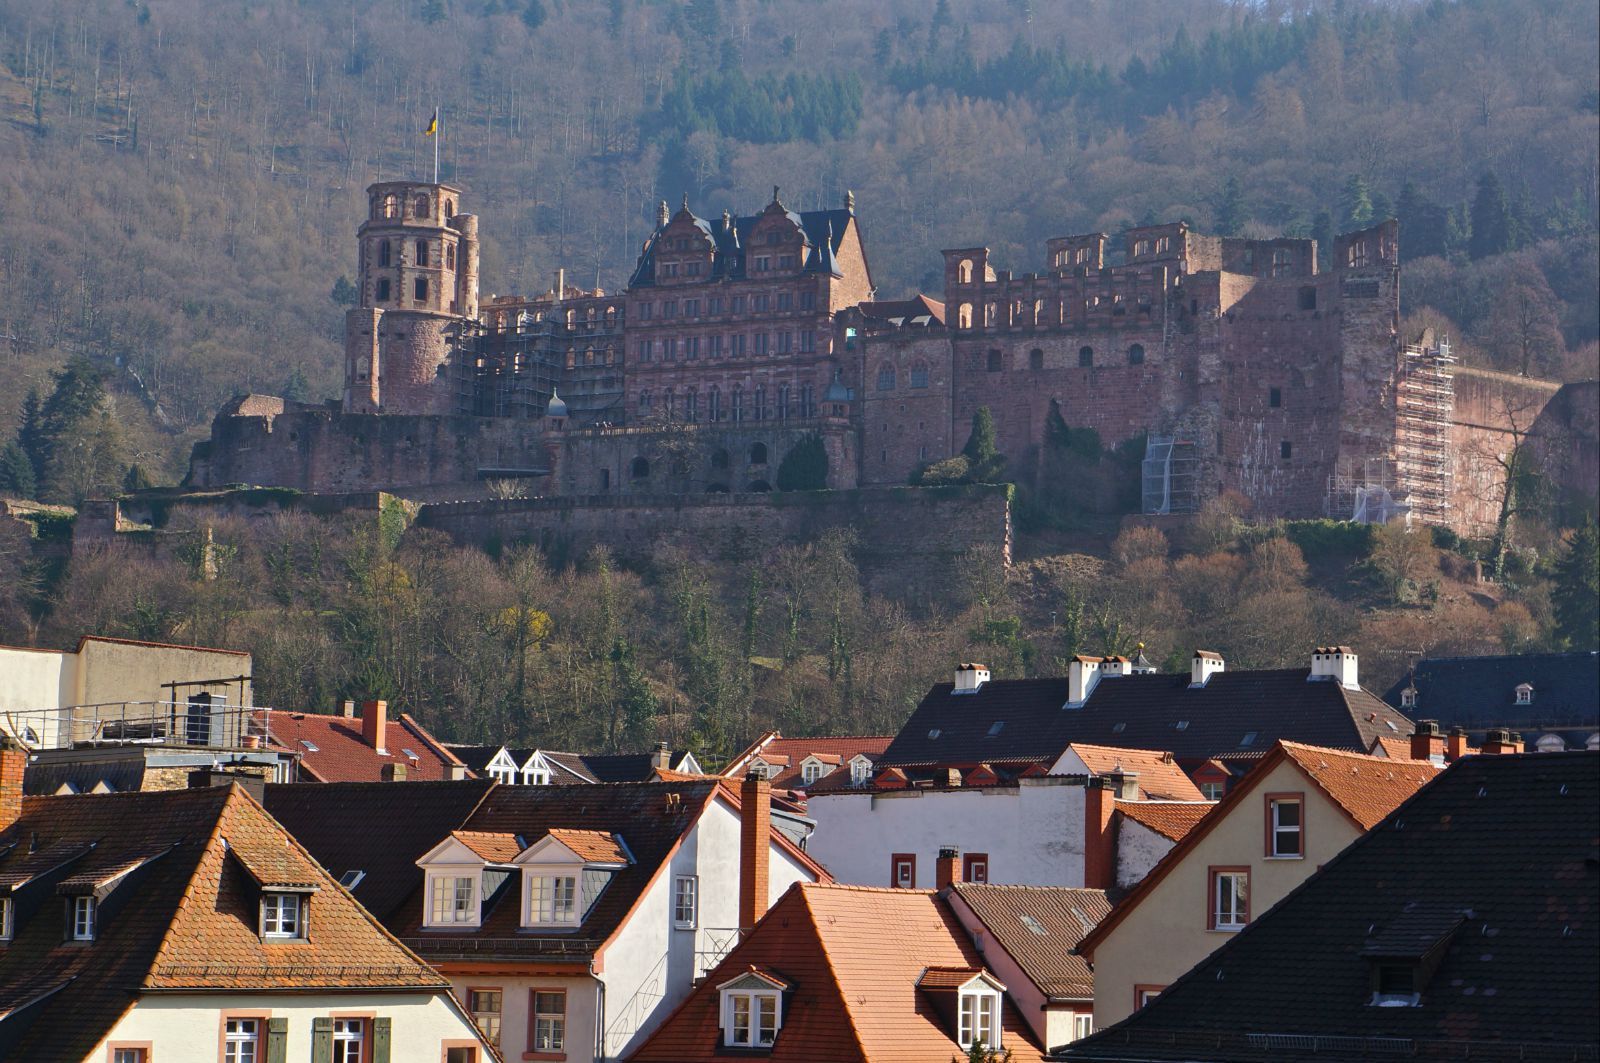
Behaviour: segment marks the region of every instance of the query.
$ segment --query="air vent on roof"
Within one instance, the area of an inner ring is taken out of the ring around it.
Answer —
[[[318,746],[313,742],[307,739],[301,739],[300,743],[307,751],[315,753],[320,751]]]
[[[1246,748],[1253,744],[1257,736],[1257,731],[1246,732],[1239,744],[1239,748]]]
[[[339,879],[339,884],[348,890],[352,890],[357,887],[364,878],[366,874],[364,870],[348,870]]]
[[[1048,936],[1048,931],[1032,915],[1026,914],[1022,914],[1019,918],[1026,928],[1035,934],[1042,936]]]
[[[987,737],[994,737],[1000,734],[1005,724],[1005,721],[997,721],[992,724],[987,733]]]
[[[1391,720],[1385,720],[1386,726],[1392,731],[1398,733],[1399,729],[1395,723]]]

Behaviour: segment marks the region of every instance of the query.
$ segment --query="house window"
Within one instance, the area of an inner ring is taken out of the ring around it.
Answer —
[[[535,1052],[562,1052],[565,1044],[566,991],[532,990],[530,1006],[530,1048]]]
[[[230,1018],[225,1021],[223,1063],[257,1063],[259,1057],[260,1033],[260,1020],[255,1018]]]
[[[475,878],[470,876],[436,875],[429,878],[429,891],[430,901],[428,925],[434,926],[473,923],[477,922]]]
[[[1079,1013],[1074,1015],[1073,1030],[1073,1039],[1078,1040],[1091,1036],[1094,1030],[1092,1013]]]
[[[1248,921],[1248,868],[1213,868],[1210,872],[1211,897],[1209,929],[1220,931],[1236,931],[1243,928]]]
[[[896,371],[892,365],[886,364],[879,368],[877,376],[877,389],[881,391],[894,390],[896,381]]]
[[[302,896],[294,893],[268,893],[261,898],[260,925],[261,936],[265,939],[289,940],[306,938],[303,919]]]
[[[1198,788],[1206,801],[1219,801],[1225,793],[1225,784],[1221,782],[1201,782]]]
[[[1415,963],[1402,962],[1386,962],[1378,964],[1375,973],[1376,987],[1371,1003],[1378,1006],[1416,1006],[1421,999],[1417,984],[1417,971]]]
[[[576,877],[540,875],[531,877],[529,883],[529,924],[568,924],[577,922],[576,903]]]
[[[810,784],[815,782],[821,778],[824,773],[822,765],[814,761],[806,762],[802,767],[802,777],[805,784]]]
[[[1000,999],[998,993],[990,990],[962,992],[959,999],[959,1018],[958,1041],[962,1048],[969,1048],[978,1041],[988,1048],[1000,1048],[1000,1028],[998,1020]]]
[[[862,757],[851,761],[851,784],[860,785],[864,784],[870,779],[872,766],[870,761]]]
[[[1165,988],[1165,986],[1147,985],[1137,985],[1135,989],[1135,1011],[1142,1010],[1155,1000]]]
[[[366,1020],[358,1018],[334,1019],[333,1025],[332,1046],[333,1050],[331,1063],[366,1063],[365,1045],[366,1039]]]
[[[916,881],[916,858],[914,854],[897,853],[892,856],[891,867],[891,886],[897,888],[915,889]]]
[[[679,876],[675,879],[673,916],[675,929],[693,930],[697,926],[698,903],[698,881],[696,876]]]
[[[497,988],[490,989],[474,989],[468,991],[468,1004],[472,1017],[486,1039],[492,1044],[499,1048],[503,1003],[502,989]]]
[[[1402,707],[1407,708],[1415,708],[1417,704],[1418,692],[1413,688],[1408,688],[1401,693]]]
[[[540,766],[524,769],[523,776],[525,785],[540,786],[549,785],[551,776],[548,768]],[[603,481],[608,481],[609,470],[601,470],[607,475],[602,477]]]
[[[780,995],[775,991],[724,991],[724,1043],[729,1046],[764,1047],[773,1045],[780,1025]]]
[[[1282,406],[1282,393],[1280,388],[1269,388],[1269,407],[1274,408],[1278,408]]]
[[[1303,839],[1304,830],[1302,798],[1298,795],[1267,795],[1268,835],[1267,856],[1278,858],[1302,858],[1305,854]]]
[[[149,1063],[148,1049],[143,1046],[111,1046],[110,1063]]]
[[[985,883],[989,882],[989,859],[986,853],[968,853],[964,855],[963,879],[968,882]]]
[[[1525,683],[1519,685],[1515,688],[1516,700],[1516,705],[1528,705],[1532,703],[1533,699],[1533,689],[1531,685]]]
[[[82,896],[71,899],[71,941],[93,941],[95,936],[97,908],[96,899],[90,896]]]
[[[12,897],[0,897],[0,941],[8,941],[12,939],[14,931],[13,923],[14,913]]]

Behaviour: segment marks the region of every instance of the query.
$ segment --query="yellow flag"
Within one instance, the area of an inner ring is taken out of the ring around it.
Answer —
[[[437,107],[436,108],[424,132],[424,136],[433,136],[437,133],[439,116]]]

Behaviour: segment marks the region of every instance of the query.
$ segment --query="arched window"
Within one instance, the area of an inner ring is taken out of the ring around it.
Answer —
[[[710,460],[712,468],[718,470],[725,470],[729,467],[731,460],[729,452],[724,448],[719,447],[713,451]]]
[[[1092,346],[1082,346],[1078,353],[1078,363],[1080,367],[1091,367],[1094,363],[1094,352]]]
[[[566,367],[570,369],[576,367],[577,361],[576,349],[569,349],[566,353]]]
[[[714,423],[722,420],[721,392],[717,386],[713,384],[708,394],[708,420]]]
[[[877,375],[877,389],[881,391],[889,391],[894,390],[896,383],[896,370],[892,364],[886,363],[879,367]]]
[[[375,300],[378,302],[386,302],[390,300],[391,296],[391,287],[389,278],[381,278],[376,281],[375,290]]]
[[[652,401],[650,391],[647,389],[640,392],[638,398],[638,408],[641,414],[650,412]]]
[[[425,195],[420,195],[415,198],[414,210],[416,218],[424,218],[428,216],[430,212],[430,205],[429,198]]]
[[[456,249],[454,244],[450,244],[446,246],[446,266],[450,269],[454,269],[456,265]]]
[[[766,480],[755,480],[748,485],[747,490],[751,492],[762,493],[771,491],[771,486]]]
[[[1128,349],[1127,355],[1129,365],[1135,365],[1143,364],[1145,357],[1145,350],[1142,344],[1134,343]]]
[[[378,264],[379,268],[392,266],[392,250],[390,241],[386,239],[378,241]]]
[[[958,309],[958,328],[964,329],[968,329],[972,328],[972,317],[973,311],[972,304],[968,303],[961,303]]]
[[[455,204],[453,200],[447,199],[445,202],[445,214],[446,220],[455,217]]]
[[[604,364],[608,366],[615,364],[615,350],[614,346],[608,344],[604,351]]]
[[[386,219],[392,219],[398,216],[398,204],[395,194],[389,194],[384,197],[382,211],[382,217]]]
[[[763,421],[767,419],[768,412],[766,406],[766,390],[764,385],[757,385],[753,393],[754,420]]]
[[[429,266],[429,247],[427,241],[418,239],[415,243],[416,257],[416,265],[424,267]]]
[[[765,465],[768,461],[768,449],[764,443],[758,442],[751,446],[749,454],[749,463],[752,465]]]
[[[584,349],[583,364],[586,366],[591,366],[595,364],[595,351],[593,347],[589,346]]]
[[[912,364],[910,371],[910,387],[914,389],[920,389],[929,387],[929,366],[924,362],[919,361]]]
[[[616,315],[616,308],[613,306],[608,306],[605,311],[605,326],[608,330],[615,327]]]
[[[958,283],[965,284],[971,283],[973,271],[973,262],[969,259],[964,259],[959,262],[957,269],[957,277]]]
[[[731,420],[736,423],[743,421],[743,395],[742,388],[736,387],[732,390],[731,401]]]
[[[631,477],[635,480],[642,480],[648,478],[650,471],[649,461],[644,456],[639,456],[634,458],[631,464]]]

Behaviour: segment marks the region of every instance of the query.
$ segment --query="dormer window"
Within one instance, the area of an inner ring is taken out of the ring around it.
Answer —
[[[554,930],[574,930],[581,924],[616,872],[632,864],[633,859],[621,837],[607,832],[557,829],[550,832],[518,855],[513,862],[522,872],[522,925],[526,928],[546,928]]]
[[[571,925],[577,923],[577,877],[564,875],[535,875],[528,878],[528,892],[529,900],[526,925]]]
[[[94,941],[97,925],[97,900],[92,896],[77,896],[70,899],[70,925],[69,936],[72,941],[90,942]]]
[[[1402,708],[1413,709],[1417,706],[1418,697],[1418,693],[1415,688],[1409,687],[1401,692]]]
[[[428,892],[429,902],[427,926],[451,926],[478,923],[477,892],[477,876],[454,872],[428,874]]]
[[[867,757],[859,755],[850,761],[852,785],[866,785],[871,779],[872,763]]]
[[[925,970],[916,986],[931,997],[937,1009],[952,1026],[957,1042],[964,1051],[980,1043],[987,1049],[1002,1049],[1001,997],[1006,987],[986,972],[976,968],[930,967]]]
[[[1000,995],[980,981],[978,987],[962,991],[959,1000],[959,1019],[958,1042],[963,1049],[969,1049],[977,1042],[988,1048],[1000,1048]]]
[[[0,897],[0,942],[9,942],[14,937],[14,908],[13,899],[9,896]]]
[[[721,997],[720,1022],[723,1032],[723,1045],[730,1047],[755,1048],[772,1048],[782,1024],[783,996],[787,984],[753,968],[746,973],[719,987]]]
[[[1516,702],[1517,705],[1528,705],[1532,703],[1533,699],[1533,688],[1530,684],[1524,683],[1519,685],[1515,688]]]
[[[284,892],[263,893],[260,904],[260,935],[264,940],[277,941],[306,940],[305,920],[306,898],[304,894]]]
[[[804,783],[808,785],[814,783],[824,776],[823,765],[813,760],[807,760],[802,767],[802,778]]]

